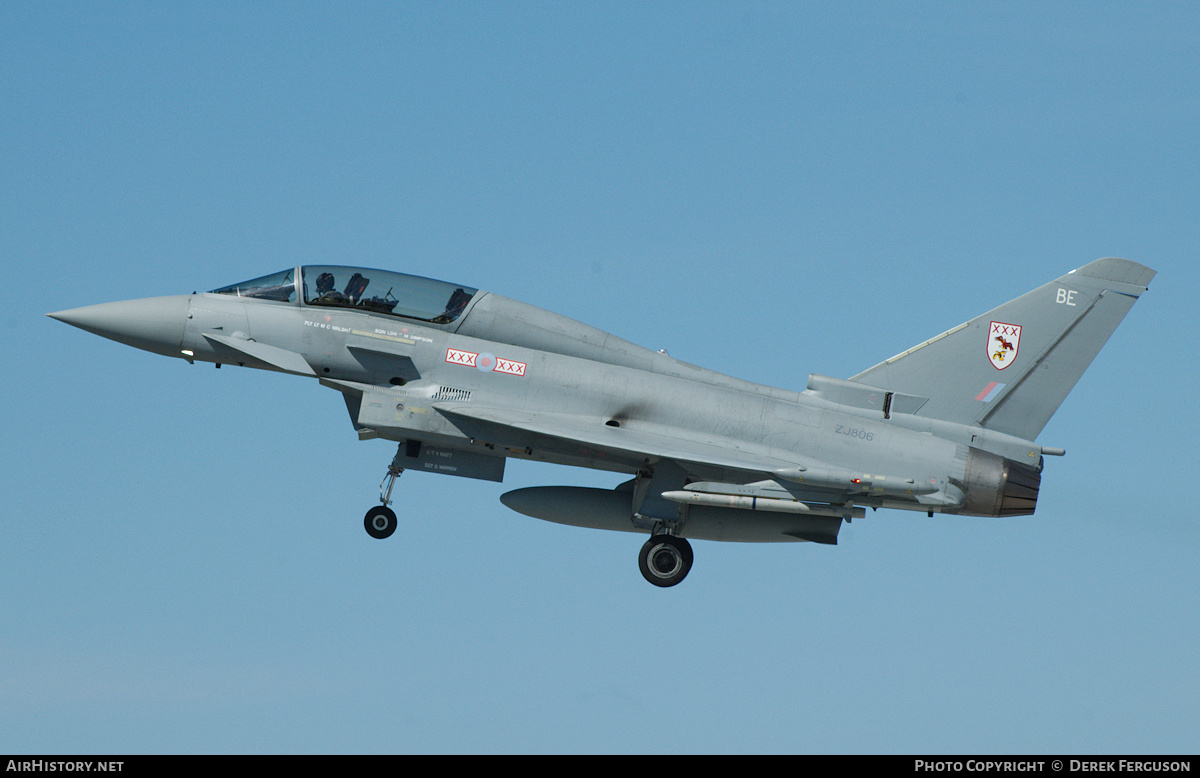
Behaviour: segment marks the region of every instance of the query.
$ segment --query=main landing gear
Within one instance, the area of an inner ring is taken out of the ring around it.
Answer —
[[[664,588],[677,585],[688,575],[693,563],[693,553],[689,541],[672,533],[678,531],[683,521],[646,521],[644,516],[634,516],[645,522],[640,526],[653,528],[651,536],[642,547],[639,554],[639,568],[644,578],[653,585]],[[380,504],[369,509],[364,518],[364,528],[372,538],[383,540],[391,536],[397,530],[398,520],[394,511],[389,508],[391,494],[397,479],[403,472],[401,457],[402,445],[380,484]]]
[[[692,565],[693,555],[691,547],[686,538],[656,533],[643,546],[639,554],[639,568],[647,581],[659,587],[669,587],[680,583],[687,575]]]
[[[403,473],[403,469],[398,467],[394,460],[380,485],[380,494],[382,505],[371,508],[366,514],[364,524],[367,533],[372,537],[378,539],[384,539],[392,535],[395,531],[398,523],[396,514],[389,508],[391,492],[397,478]]]

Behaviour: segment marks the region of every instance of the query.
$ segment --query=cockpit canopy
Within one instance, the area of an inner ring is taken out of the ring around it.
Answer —
[[[275,274],[213,290],[212,293],[223,294],[284,302],[296,302],[294,277],[295,269],[290,269]]]
[[[304,305],[345,308],[417,319],[443,325],[456,320],[478,290],[428,278],[374,269],[337,266],[304,266],[299,269]],[[218,289],[213,293],[290,303],[296,303],[297,287],[294,269]]]

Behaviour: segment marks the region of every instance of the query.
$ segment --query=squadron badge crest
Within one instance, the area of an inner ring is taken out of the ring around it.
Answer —
[[[998,370],[1002,370],[1012,364],[1017,356],[1022,326],[992,321],[989,328],[989,337],[987,343],[987,355],[992,365]]]

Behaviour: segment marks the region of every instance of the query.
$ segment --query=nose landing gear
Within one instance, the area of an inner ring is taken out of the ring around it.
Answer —
[[[382,505],[371,508],[366,514],[364,521],[366,532],[372,537],[378,539],[385,539],[394,533],[398,522],[396,514],[387,506],[391,504],[390,496],[396,480],[404,471],[397,464],[400,454],[398,452],[380,485],[380,497]]]
[[[389,507],[381,505],[371,508],[365,516],[364,525],[367,532],[371,537],[378,539],[384,539],[393,534],[397,526],[398,521],[395,513]]]

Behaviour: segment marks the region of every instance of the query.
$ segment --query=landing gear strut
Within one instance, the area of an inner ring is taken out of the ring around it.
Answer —
[[[686,577],[692,565],[693,557],[692,550],[687,540],[676,536],[658,534],[651,537],[643,546],[639,555],[639,568],[647,581],[657,586],[668,587],[678,584]]]
[[[403,472],[394,459],[380,485],[380,497],[382,504],[371,508],[367,513],[364,520],[365,529],[370,536],[377,539],[385,539],[394,533],[398,523],[396,514],[387,506],[391,503],[390,496],[396,480]]]

